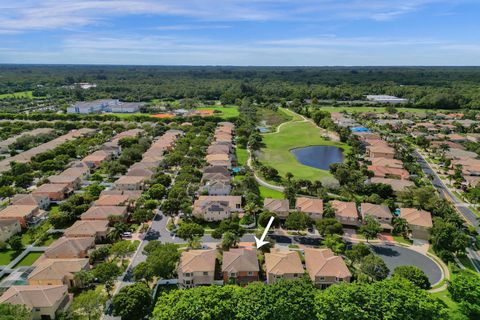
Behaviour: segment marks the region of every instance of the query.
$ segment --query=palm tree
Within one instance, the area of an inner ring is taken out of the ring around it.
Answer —
[[[404,218],[396,217],[393,220],[393,227],[394,227],[393,231],[394,233],[402,235],[405,239],[408,235],[408,231],[409,229],[407,221]]]
[[[121,239],[123,233],[128,231],[129,229],[127,225],[125,223],[119,222],[120,223],[116,223],[112,229],[111,229],[107,235],[107,239],[112,242],[114,242],[120,239]]]
[[[291,172],[287,172],[286,174],[286,178],[289,183],[294,176]]]

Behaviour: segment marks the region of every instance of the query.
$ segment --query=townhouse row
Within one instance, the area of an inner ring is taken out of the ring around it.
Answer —
[[[15,285],[9,288],[0,298],[0,303],[23,304],[33,312],[33,319],[42,319],[49,318],[54,319],[57,311],[66,309],[72,300],[72,295],[68,292],[72,287],[80,285],[74,275],[81,271],[90,269],[89,258],[90,253],[96,248],[96,244],[104,242],[108,234],[110,225],[115,221],[112,217],[126,220],[130,211],[135,207],[135,202],[142,194],[141,188],[133,190],[124,190],[123,184],[114,184],[113,189],[102,191],[99,197],[88,210],[81,215],[79,220],[64,231],[64,235],[50,245],[44,253],[34,264],[33,269],[29,274],[25,285]],[[173,147],[177,138],[183,132],[174,130],[170,130],[152,144],[148,150],[143,154],[142,160],[136,164],[146,163],[159,165],[166,151]],[[138,172],[139,166],[131,165],[129,172]],[[137,132],[130,132],[136,135],[141,133]]]
[[[269,253],[265,253],[265,263],[262,270],[257,255],[257,251],[253,248],[237,248],[223,252],[221,275],[216,275],[217,251],[213,249],[205,250],[192,250],[183,252],[177,267],[178,283],[181,288],[189,288],[197,286],[211,285],[217,283],[245,285],[255,281],[266,281],[269,285],[283,279],[295,279],[303,277],[306,272],[316,286],[321,288],[325,288],[333,284],[343,282],[350,282],[351,274],[342,257],[336,255],[329,249],[316,249],[310,248],[304,249],[304,264],[302,263],[300,251],[290,251],[286,249],[272,249]]]

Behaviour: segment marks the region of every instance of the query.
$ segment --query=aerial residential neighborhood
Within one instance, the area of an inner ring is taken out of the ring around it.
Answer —
[[[59,1],[21,0],[0,4],[0,310],[1,320],[480,320],[480,69],[478,65],[478,16],[480,5],[474,1],[271,1],[69,0]]]

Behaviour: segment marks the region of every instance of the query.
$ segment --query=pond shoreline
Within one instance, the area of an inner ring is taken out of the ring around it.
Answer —
[[[289,150],[300,164],[322,170],[329,170],[331,164],[336,163],[342,163],[345,157],[343,148],[335,146],[319,145],[311,145],[313,146],[300,147],[292,148]]]

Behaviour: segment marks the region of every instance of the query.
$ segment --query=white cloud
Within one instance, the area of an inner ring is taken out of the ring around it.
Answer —
[[[108,21],[113,17],[122,17],[132,15],[167,16],[179,16],[193,19],[196,21],[237,21],[302,20],[357,19],[388,20],[423,8],[428,5],[440,3],[450,3],[446,0],[300,0],[194,0],[189,1],[175,0],[18,0],[13,2],[0,4],[0,30],[9,31],[23,31],[65,28],[77,28]],[[458,0],[457,3],[470,0]]]
[[[456,64],[471,65],[476,63],[479,47],[460,43],[452,43],[427,39],[393,39],[364,37],[356,38],[345,38],[333,36],[326,36],[319,38],[279,39],[275,41],[222,42],[201,38],[158,36],[115,35],[101,34],[89,35],[76,36],[66,39],[59,48],[44,48],[29,52],[14,49],[0,50],[0,61],[6,62],[41,63],[123,64],[190,65],[449,65]]]

